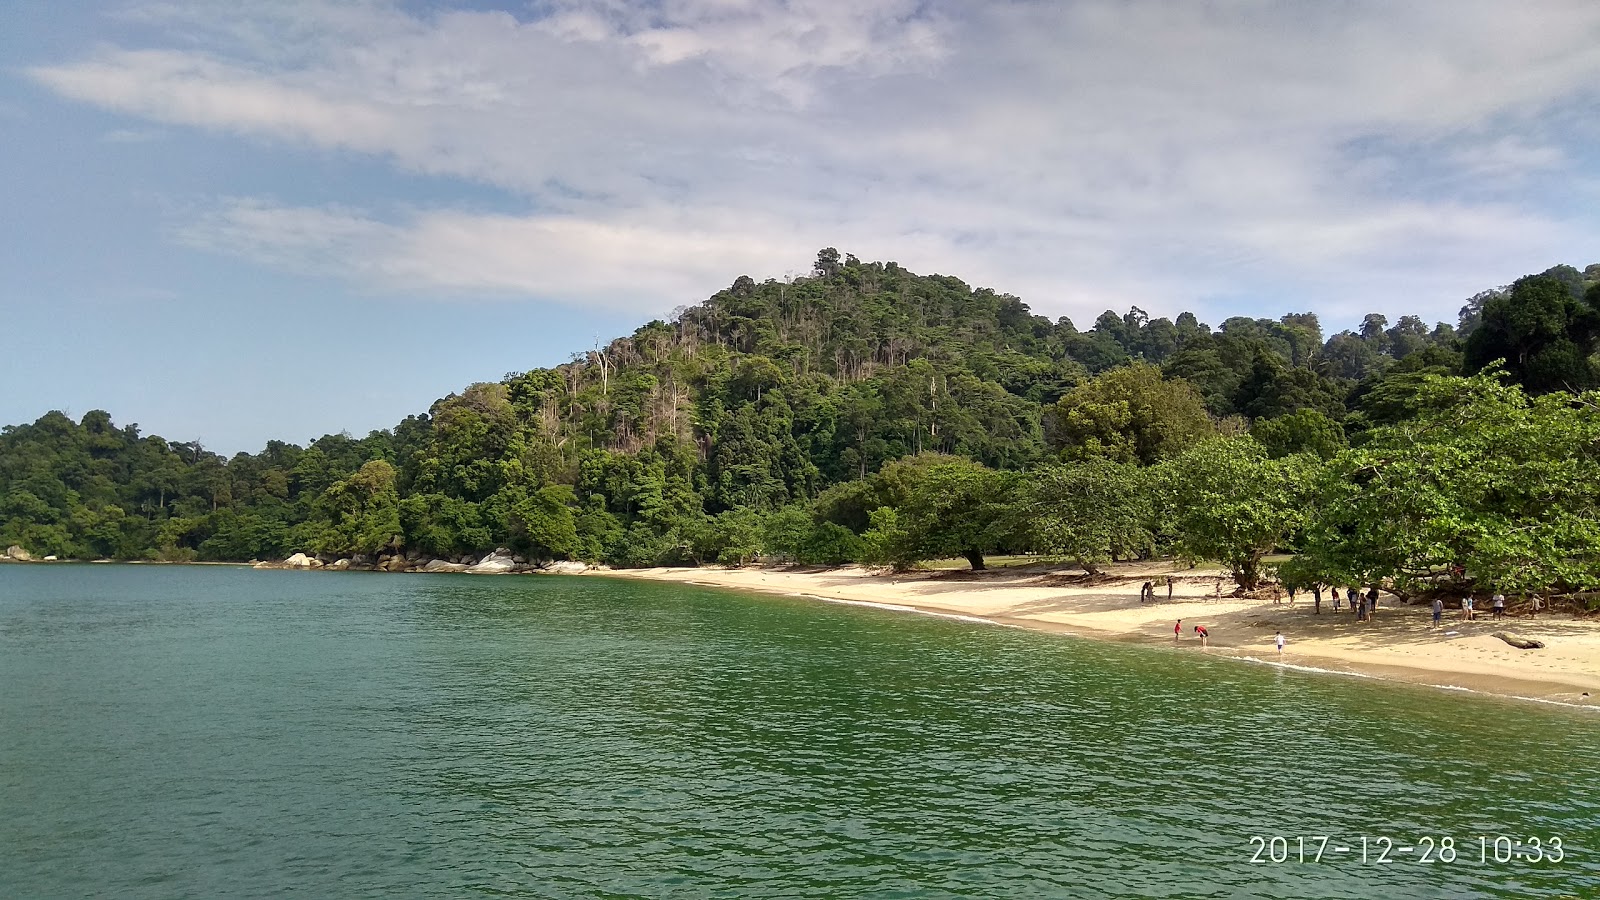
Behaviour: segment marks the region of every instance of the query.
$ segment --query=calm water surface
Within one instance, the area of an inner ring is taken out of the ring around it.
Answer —
[[[1331,898],[1600,897],[1600,715],[1352,679],[1296,674],[1161,649],[1121,646],[809,601],[594,578],[415,576],[112,566],[0,566],[0,896],[162,898],[297,894],[309,897],[988,897]],[[1478,835],[1562,837],[1565,861],[1479,864]],[[1423,835],[1455,838],[1455,863],[1359,861],[1362,835],[1412,845]],[[1329,834],[1352,853],[1299,864],[1293,837]],[[1251,863],[1254,835],[1290,837],[1290,862]]]

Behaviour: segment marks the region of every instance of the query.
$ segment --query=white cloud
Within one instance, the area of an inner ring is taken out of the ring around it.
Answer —
[[[1560,117],[1592,107],[1600,80],[1600,7],[1591,2],[1280,5],[925,3],[901,0],[670,0],[649,6],[606,0],[554,0],[532,18],[460,11],[412,17],[385,3],[284,2],[241,12],[177,1],[142,8],[142,22],[169,30],[170,47],[106,50],[30,72],[59,94],[153,121],[373,155],[406,170],[498,186],[529,207],[524,215],[487,215],[443,208],[395,213],[384,198],[345,196],[309,208],[236,201],[182,231],[185,241],[296,269],[339,274],[377,289],[529,297],[661,311],[719,288],[742,272],[760,277],[800,268],[818,246],[829,245],[1018,292],[1045,312],[1083,316],[1135,302],[1156,313],[1285,291],[1279,307],[1405,304],[1452,312],[1460,297],[1600,241],[1600,220],[1560,213],[1539,199],[1538,178],[1591,178]]]
[[[101,135],[101,140],[106,143],[121,144],[132,144],[147,143],[159,140],[165,135],[162,131],[154,129],[114,129]]]

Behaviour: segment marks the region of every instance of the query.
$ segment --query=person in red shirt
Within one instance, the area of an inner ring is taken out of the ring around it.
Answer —
[[[1194,625],[1194,630],[1201,639],[1203,648],[1207,646],[1207,641],[1209,634],[1208,630],[1202,625]]]
[[[1180,617],[1175,624],[1174,629],[1174,635],[1175,641],[1179,640],[1181,636],[1181,629],[1182,621]]]

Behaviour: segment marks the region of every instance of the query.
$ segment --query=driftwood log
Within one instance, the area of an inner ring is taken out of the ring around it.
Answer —
[[[1506,632],[1495,632],[1492,636],[1502,640],[1508,644],[1519,649],[1539,649],[1545,646],[1541,641],[1525,638],[1515,634]]]

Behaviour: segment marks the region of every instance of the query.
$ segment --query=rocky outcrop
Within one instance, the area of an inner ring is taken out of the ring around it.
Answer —
[[[314,560],[302,552],[297,552],[284,561],[283,566],[291,568],[312,568],[312,564]]]
[[[1545,646],[1543,642],[1536,640],[1522,637],[1513,633],[1503,632],[1495,632],[1493,636],[1518,649],[1540,649]]]
[[[421,568],[421,572],[430,573],[451,573],[462,572],[468,569],[466,565],[439,559],[432,559]]]
[[[349,569],[351,565],[351,560],[347,558],[340,558],[326,567],[331,570],[340,571]]]
[[[470,574],[505,574],[512,571],[516,565],[508,550],[498,549],[472,566],[467,567],[463,570]]]
[[[18,545],[12,545],[6,549],[5,555],[12,560],[21,561],[32,561],[34,557],[26,550]]]
[[[550,563],[538,571],[547,574],[570,575],[582,574],[589,569],[588,565],[579,561],[558,561]]]

